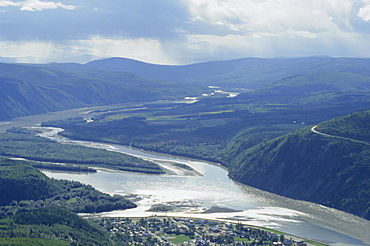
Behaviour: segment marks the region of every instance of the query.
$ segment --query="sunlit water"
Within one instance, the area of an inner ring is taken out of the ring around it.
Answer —
[[[103,192],[124,194],[135,194],[141,197],[137,208],[128,210],[103,213],[102,216],[149,216],[154,214],[146,211],[154,204],[177,202],[182,205],[188,205],[186,211],[166,214],[169,215],[216,219],[235,219],[247,224],[272,228],[305,238],[323,241],[335,245],[370,245],[370,222],[349,214],[315,204],[290,199],[279,196],[237,183],[228,178],[226,170],[219,166],[200,161],[152,153],[117,145],[110,147],[114,150],[147,158],[159,159],[184,163],[198,170],[203,176],[150,175],[131,173],[102,171],[92,174],[81,174],[44,171],[49,177],[79,181],[93,186]],[[82,109],[20,118],[0,123],[0,132],[13,126],[33,126],[47,120],[74,117],[89,109]],[[217,206],[238,210],[241,212],[205,214],[201,212],[213,206]],[[105,145],[100,147],[109,147]]]
[[[143,198],[138,203],[138,208],[130,210],[106,213],[102,215],[115,217],[124,216],[150,216],[154,214],[165,214],[163,213],[155,213],[146,211],[154,204],[166,204],[174,202],[178,204],[188,204],[186,211],[178,212],[168,212],[167,215],[176,216],[183,216],[214,219],[230,219],[252,225],[276,229],[302,237],[321,241],[336,245],[366,245],[366,241],[370,238],[368,234],[370,226],[370,222],[342,212],[311,203],[289,199],[237,183],[228,178],[226,170],[219,166],[205,162],[144,151],[117,145],[111,145],[111,149],[125,153],[148,158],[184,163],[199,171],[203,176],[150,175],[141,174],[103,171],[93,174],[76,174],[45,171],[48,176],[53,178],[75,180],[92,185],[103,192],[121,194],[135,194]],[[238,210],[238,212],[205,214],[201,212],[213,206],[228,208]],[[363,239],[362,242],[353,238]],[[106,148],[107,144],[102,146]]]

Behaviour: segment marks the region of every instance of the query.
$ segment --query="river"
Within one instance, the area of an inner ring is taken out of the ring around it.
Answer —
[[[220,166],[202,161],[167,155],[139,150],[124,146],[93,143],[95,147],[99,146],[105,148],[149,159],[155,162],[180,162],[192,167],[202,174],[193,176],[175,175],[151,175],[101,170],[93,174],[89,174],[43,171],[49,177],[79,181],[93,186],[102,192],[126,195],[133,194],[140,198],[137,202],[138,207],[134,209],[104,213],[100,216],[110,216],[114,217],[125,216],[149,216],[155,213],[145,211],[153,205],[158,204],[172,205],[182,209],[176,212],[170,212],[166,215],[239,221],[246,224],[271,228],[309,239],[321,241],[335,246],[369,245],[370,239],[370,221],[333,209],[311,203],[286,198],[237,183],[228,178],[226,170]],[[92,107],[18,118],[0,123],[0,132],[14,126],[36,126],[43,121],[67,118],[83,115],[90,118]],[[236,210],[226,213],[200,213],[214,206]],[[79,141],[80,144],[86,144]]]

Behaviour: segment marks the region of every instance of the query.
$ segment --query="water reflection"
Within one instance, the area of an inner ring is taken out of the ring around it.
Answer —
[[[179,204],[188,203],[193,204],[184,211],[179,211],[167,214],[177,216],[200,217],[210,219],[225,219],[238,220],[247,224],[272,228],[286,232],[306,238],[327,242],[334,245],[365,245],[367,244],[351,237],[366,240],[370,240],[368,233],[370,222],[351,215],[315,204],[290,199],[252,188],[235,182],[228,178],[226,169],[204,162],[147,152],[123,146],[113,145],[109,148],[122,152],[143,157],[184,163],[202,172],[204,176],[149,175],[130,173],[120,173],[101,171],[95,174],[85,175],[63,173],[45,172],[48,176],[60,179],[76,180],[91,185],[104,192],[123,194],[135,194],[141,198],[136,209],[125,211],[119,211],[102,214],[106,216],[149,216],[154,213],[146,211],[154,204],[167,204],[175,202]],[[242,211],[238,212],[204,214],[200,213],[213,206],[222,207]]]

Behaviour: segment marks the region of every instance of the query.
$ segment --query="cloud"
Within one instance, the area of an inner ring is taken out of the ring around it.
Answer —
[[[73,5],[64,5],[63,3],[59,2],[53,2],[34,0],[30,0],[18,2],[14,2],[6,0],[0,0],[0,7],[16,6],[20,7],[20,10],[25,11],[41,11],[47,9],[55,9],[60,8],[69,10],[73,10],[77,7]]]
[[[23,11],[41,11],[45,9],[55,9],[60,8],[70,10],[72,10],[76,8],[76,6],[72,5],[65,5],[60,2],[47,2],[36,0],[27,0],[24,4],[20,9]]]
[[[54,44],[50,42],[31,41],[21,42],[15,42],[1,41],[0,46],[1,53],[3,57],[11,57],[15,58],[19,62],[29,62],[34,63],[43,62],[43,58],[44,59],[48,57],[51,57],[53,52],[55,52],[56,48]]]
[[[188,35],[188,41],[185,46],[188,54],[199,58],[207,56],[210,60],[221,59],[229,59],[245,57],[290,57],[318,55],[343,56],[349,56],[370,57],[370,51],[368,41],[368,35],[362,34],[356,34],[343,32],[334,34],[330,33],[324,33],[317,35],[306,33],[293,32],[291,33],[281,33],[277,36],[273,36],[269,33],[253,33],[249,35],[228,35],[223,37],[214,35]]]
[[[73,41],[71,45],[76,50],[81,48],[86,49],[87,53],[99,57],[122,57],[131,58],[154,63],[169,64],[176,62],[167,56],[162,46],[161,42],[155,39],[140,38],[138,39],[125,39],[117,37],[115,38],[106,38],[99,36],[91,36],[90,39]]]
[[[356,15],[362,19],[367,22],[368,21],[370,21],[370,1],[365,1],[365,3],[366,5],[360,8],[358,14]]]
[[[327,1],[315,0],[310,1],[302,0],[267,0],[263,1],[253,0],[246,0],[242,1],[234,0],[189,0],[188,2],[190,11],[193,16],[193,20],[200,20],[204,23],[222,28],[226,28],[230,31],[242,33],[257,32],[286,32],[297,31],[320,32],[327,30],[341,29],[350,27],[349,18],[354,0],[325,0]]]
[[[0,6],[2,7],[13,6],[20,6],[19,3],[5,0],[1,0],[0,2]]]
[[[270,57],[279,56],[327,55],[340,56],[369,56],[370,44],[366,41],[370,39],[370,0],[242,0],[107,0],[49,0],[0,0],[0,41],[4,43],[0,48],[0,54],[12,52],[13,57],[38,56],[26,48],[40,50],[39,56],[44,60],[59,59],[87,54],[99,57],[120,56],[151,62],[166,63],[188,63],[199,61],[218,59],[229,59],[250,56]],[[40,44],[45,44],[48,49],[43,51]]]
[[[61,44],[45,41],[21,41],[23,42],[6,41],[0,42],[0,48],[1,56],[6,57],[12,57],[16,58],[17,62],[40,63],[45,63],[59,60],[68,61],[72,61],[83,55],[88,54],[93,57],[107,58],[108,57],[125,57],[154,63],[167,64],[174,64],[176,61],[168,56],[164,50],[161,43],[157,40],[153,39],[123,39],[118,37],[116,38],[106,38],[99,36],[91,36],[89,39],[73,40]]]

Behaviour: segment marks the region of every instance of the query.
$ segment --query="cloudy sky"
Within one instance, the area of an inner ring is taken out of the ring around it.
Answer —
[[[370,0],[62,0],[58,1],[46,0],[0,0],[0,57],[4,60],[14,60],[18,62],[63,62],[70,61],[85,62],[92,58],[125,57],[153,63],[166,64],[185,64],[203,61],[231,59],[245,57],[290,57],[320,55],[355,57],[370,57]]]

